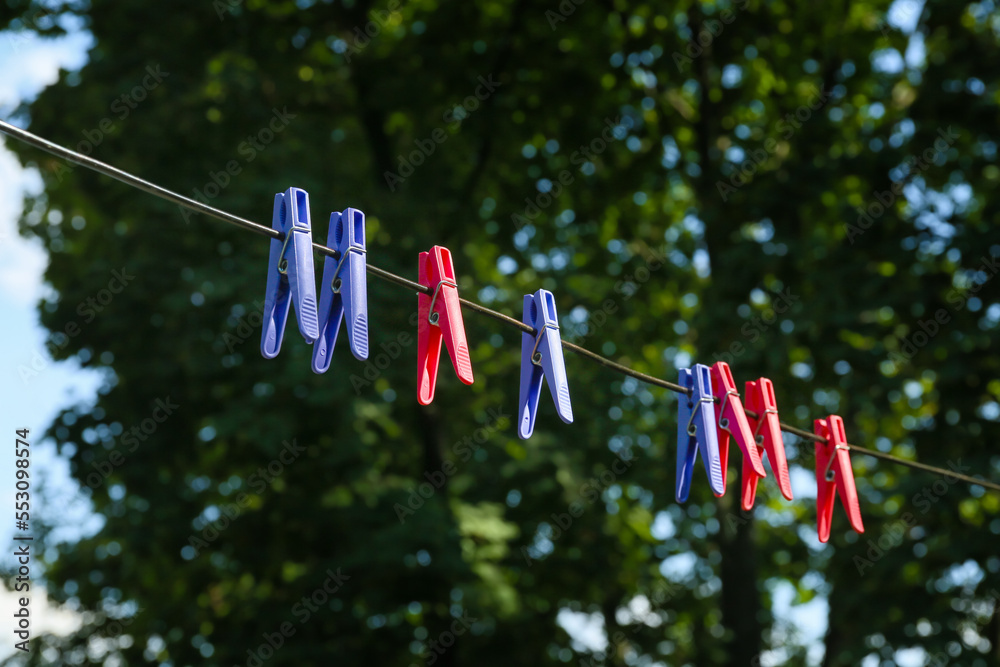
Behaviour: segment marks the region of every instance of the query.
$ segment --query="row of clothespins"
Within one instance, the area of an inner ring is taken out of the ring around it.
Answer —
[[[763,455],[767,455],[780,492],[789,501],[793,497],[773,385],[767,377],[745,383],[746,409],[741,399],[728,364],[720,360],[710,368],[701,364],[679,371],[679,383],[690,392],[679,397],[676,496],[679,503],[688,498],[695,460],[700,451],[712,491],[718,498],[725,494],[730,438],[734,439],[743,453],[741,507],[747,511],[753,508],[759,479],[764,478]],[[826,419],[814,419],[814,433],[824,439],[815,443],[815,466],[817,486],[818,531],[821,543],[829,540],[833,510],[838,490],[852,526],[859,534],[864,532],[859,503],[843,421],[839,415],[831,415]],[[747,408],[757,416],[747,415]]]
[[[367,268],[364,213],[352,208],[331,213],[327,244],[338,256],[325,258],[318,309],[308,194],[297,187],[275,195],[272,228],[282,233],[285,240],[271,240],[261,346],[264,358],[274,358],[280,349],[291,304],[295,303],[300,333],[313,347],[312,369],[317,373],[327,372],[341,324],[346,317],[348,342],[355,357],[364,361],[368,355]],[[767,455],[783,496],[790,501],[793,497],[772,383],[766,377],[746,384],[747,406],[757,417],[747,415],[728,365],[721,361],[710,367],[699,364],[680,370],[679,383],[690,392],[679,399],[676,501],[685,502],[689,494],[695,461],[700,451],[714,495],[721,497],[725,492],[730,438],[734,438],[743,453],[741,506],[748,512],[754,504],[758,481],[766,476],[761,457]],[[467,385],[474,380],[451,253],[447,248],[435,246],[419,255],[418,282],[431,293],[418,293],[418,403],[428,406],[434,398],[442,341],[448,351],[458,378]],[[543,381],[547,382],[559,416],[566,424],[574,421],[555,302],[552,292],[542,289],[524,296],[522,321],[538,333],[523,333],[517,434],[526,440],[533,432]],[[825,440],[815,443],[819,540],[826,542],[829,538],[836,492],[840,495],[854,530],[864,532],[843,422],[838,415],[815,420],[814,432]]]

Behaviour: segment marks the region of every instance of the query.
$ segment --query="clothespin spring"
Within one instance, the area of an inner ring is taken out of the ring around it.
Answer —
[[[331,287],[334,293],[339,293],[343,282],[337,277],[344,264],[346,259],[351,252],[366,254],[366,249],[351,246],[347,250],[341,257],[334,272],[331,283]]]
[[[719,427],[731,433],[733,432],[728,428],[729,424],[729,420],[724,416],[720,409],[720,414]],[[724,400],[729,400],[730,396],[734,395],[738,397],[739,393],[735,389],[731,389],[726,392]],[[724,409],[726,405],[722,405],[722,409]]]
[[[278,273],[282,275],[287,275],[287,271],[288,261],[285,257],[285,253],[292,235],[291,229],[285,235],[281,251],[279,255]]]
[[[714,403],[714,397],[701,397],[692,411],[686,430],[689,436],[695,436],[697,432],[697,426],[693,424],[694,417],[703,403]]]
[[[832,465],[836,457],[836,450],[840,450],[849,451],[848,447],[839,443],[835,448],[834,455],[830,457],[827,464],[825,472],[825,478],[827,482],[833,481],[835,477],[835,473],[832,469]]]
[[[763,413],[759,416],[757,426],[754,433],[754,439],[757,444],[762,444],[764,440],[764,436],[759,432],[765,421],[765,415],[769,414],[777,414],[777,409],[765,409]]]
[[[442,279],[438,283],[433,294],[431,303],[429,308],[430,312],[427,320],[433,325],[437,325],[439,320],[439,313],[434,310],[436,301],[440,290],[443,285],[449,285],[457,289],[457,283],[446,279]]]
[[[538,347],[543,336],[546,328],[549,328],[558,331],[558,327],[547,324],[540,329],[536,338],[534,346],[532,351],[531,360],[534,365],[541,365],[541,355],[538,351]]]

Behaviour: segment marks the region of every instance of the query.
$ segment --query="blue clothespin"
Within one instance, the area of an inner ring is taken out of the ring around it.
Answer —
[[[678,383],[691,391],[690,395],[679,396],[676,490],[676,500],[683,503],[688,498],[695,462],[699,449],[708,474],[711,489],[718,496],[724,495],[725,487],[722,474],[710,370],[706,365],[696,364],[693,369],[680,369]]]
[[[319,309],[319,334],[313,349],[312,368],[315,373],[325,373],[329,368],[341,323],[347,313],[347,333],[351,349],[356,358],[363,360],[368,358],[368,323],[366,266],[365,217],[363,212],[348,207],[343,213],[333,212],[330,218],[327,246],[339,252],[339,259],[329,256],[325,258]]]
[[[270,248],[262,332],[261,351],[264,358],[274,358],[280,350],[290,307],[294,300],[298,321],[299,330],[308,343],[312,343],[319,335],[315,288],[315,276],[308,199],[308,195],[304,190],[292,187],[285,192],[275,195],[272,223],[272,228],[285,234],[284,241],[272,239]]]
[[[524,296],[523,322],[537,330],[537,336],[524,332],[522,336],[522,347],[518,434],[523,439],[527,439],[533,431],[544,376],[547,380],[559,416],[565,423],[572,423],[573,417],[555,303],[552,293],[540,288],[535,294]]]

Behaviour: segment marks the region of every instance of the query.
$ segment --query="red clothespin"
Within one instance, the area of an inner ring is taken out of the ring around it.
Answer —
[[[831,533],[832,515],[838,491],[852,526],[857,533],[864,533],[858,497],[842,417],[831,414],[828,419],[814,419],[814,433],[819,436],[825,438],[825,442],[816,442],[815,447],[817,489],[818,530],[820,542],[827,542]]]
[[[746,409],[755,412],[759,417],[747,416],[749,425],[753,432],[758,451],[762,448],[766,452],[780,491],[785,498],[789,500],[793,498],[774,392],[773,385],[769,379],[761,377],[757,382],[750,381],[745,384],[746,402]],[[759,478],[745,457],[743,467],[743,483],[741,504],[744,510],[749,511],[754,503]]]
[[[766,476],[761,457],[728,364],[723,361],[718,361],[711,368],[713,392],[717,400],[715,404],[715,412],[718,423],[718,441],[722,471],[723,489],[726,483],[730,435],[735,439],[744,456],[744,468],[748,462],[751,472],[760,478]]]
[[[447,348],[457,375],[464,384],[471,385],[474,380],[451,254],[447,248],[435,246],[428,252],[421,252],[419,257],[418,282],[431,289],[431,295],[418,293],[418,402],[422,405],[429,405],[434,397],[440,357],[442,337]]]

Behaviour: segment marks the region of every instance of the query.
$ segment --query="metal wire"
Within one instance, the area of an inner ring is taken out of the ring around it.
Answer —
[[[0,131],[8,135],[51,154],[110,177],[143,191],[194,211],[276,240],[284,241],[284,234],[273,229],[176,193],[90,157],[76,152],[0,120]],[[902,458],[848,443],[848,447],[853,451],[893,463],[1000,492],[1000,484]],[[570,342],[561,341],[564,348],[614,371],[652,385],[661,387],[679,393],[690,394],[689,390],[682,386],[630,368]],[[461,298],[460,303],[470,310],[483,314],[529,334],[536,335],[537,331],[527,324],[477,303]],[[367,263],[368,272],[387,281],[424,294],[432,293],[428,287]],[[826,439],[808,431],[780,422],[781,430],[811,441],[825,443]],[[340,253],[314,241],[313,249],[323,255],[339,258]],[[754,418],[759,417],[754,411],[746,410],[747,415]]]

